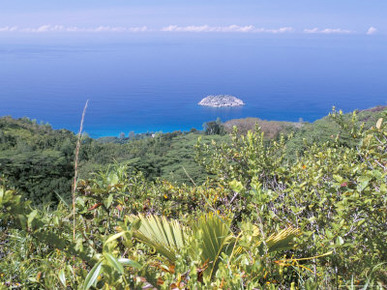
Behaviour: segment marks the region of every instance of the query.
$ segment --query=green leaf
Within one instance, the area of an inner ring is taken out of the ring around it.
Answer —
[[[369,182],[369,181],[366,180],[361,182],[360,183],[358,186],[358,190],[361,191],[362,191],[368,186]]]
[[[68,208],[71,208],[69,204],[67,202],[59,193],[55,191],[56,196],[57,196],[62,203]]]
[[[3,202],[4,197],[5,193],[5,189],[3,188],[4,187],[0,188],[0,204],[4,203]]]
[[[234,192],[238,192],[238,193],[242,191],[244,188],[241,182],[235,180],[235,179],[233,180],[229,183],[229,184],[231,188]]]
[[[110,237],[106,240],[105,245],[119,238],[127,233],[127,231],[123,231],[121,232],[116,234]]]
[[[109,208],[111,205],[113,201],[113,194],[110,194],[107,199],[105,203],[106,208]]]
[[[342,183],[343,179],[341,176],[334,174],[333,177],[338,183]]]
[[[88,289],[96,282],[100,273],[102,266],[102,261],[100,261],[93,267],[87,276],[85,280],[83,285],[83,289],[87,290]]]
[[[59,272],[58,277],[59,275],[59,279],[64,287],[68,287],[67,286],[66,280],[65,273],[64,269],[61,269]]]
[[[344,243],[344,239],[343,238],[339,236],[338,238],[337,236],[336,243],[336,244],[341,245],[345,244]]]
[[[139,269],[142,267],[140,264],[135,261],[125,258],[118,258],[118,262],[120,262],[120,263],[134,268]]]
[[[141,224],[141,219],[137,219],[131,223],[130,228],[135,231],[136,230],[138,230],[140,228]]]
[[[21,214],[18,215],[19,219],[22,229],[24,229],[25,231],[27,224],[27,220],[25,215]]]
[[[114,256],[109,253],[103,253],[103,254],[107,261],[110,266],[111,266],[117,271],[121,274],[125,273],[124,272],[123,266],[119,262]]]
[[[33,210],[28,216],[28,220],[27,223],[29,228],[31,228],[32,224],[32,223],[37,215],[38,213],[38,211],[37,210]]]

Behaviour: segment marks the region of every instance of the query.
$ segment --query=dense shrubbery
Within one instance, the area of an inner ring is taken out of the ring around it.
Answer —
[[[34,121],[26,118],[15,120],[9,117],[0,118],[0,174],[7,176],[8,183],[19,190],[28,199],[37,204],[50,201],[57,201],[57,194],[70,195],[71,187],[71,179],[73,175],[73,166],[75,142],[75,137],[73,133],[67,130],[54,130],[47,124],[38,124]]]
[[[56,192],[66,198],[70,196],[71,182],[73,175],[73,163],[76,137],[72,132],[65,130],[54,130],[48,125],[40,125],[26,118],[16,120],[9,117],[2,117],[0,121],[0,173],[7,177],[9,185],[16,188],[26,198],[36,204],[50,201],[55,202],[59,201]],[[178,131],[171,133],[150,135],[146,134],[137,135],[133,138],[122,139],[118,138],[104,138],[96,140],[85,136],[82,139],[80,158],[79,174],[81,178],[88,178],[91,173],[104,169],[114,162],[127,164],[132,170],[141,171],[150,180],[162,179],[180,183],[190,183],[192,178],[197,183],[203,182],[207,176],[206,172],[194,161],[195,154],[192,150],[200,132],[183,133]],[[204,140],[214,139],[219,140],[222,136],[203,136]],[[190,178],[186,175],[186,171],[190,173]]]
[[[232,120],[222,124],[219,120],[206,123],[203,131],[192,130],[188,132],[157,133],[131,134],[127,137],[105,137],[96,140],[83,135],[80,155],[79,176],[84,179],[89,178],[90,174],[99,170],[105,170],[111,163],[127,164],[131,170],[142,172],[148,180],[155,180],[159,178],[180,184],[199,184],[205,181],[209,175],[195,160],[195,153],[192,149],[200,135],[203,142],[210,143],[212,139],[219,143],[226,143],[231,140],[223,133],[232,133],[231,127],[235,125],[238,129],[238,135],[246,135],[248,130],[253,130],[256,126],[260,127],[265,137],[265,144],[270,140],[280,140],[281,134],[287,136],[293,133],[293,138],[286,138],[286,151],[285,158],[291,161],[295,160],[314,143],[323,144],[328,141],[332,144],[337,144],[349,147],[355,146],[357,141],[349,136],[343,129],[330,118],[324,118],[313,123],[298,123],[267,121],[251,118],[236,120]],[[73,173],[73,164],[75,144],[75,137],[72,132],[65,130],[54,130],[47,124],[38,124],[33,120],[26,118],[15,120],[9,117],[2,117],[0,121],[0,172],[7,177],[9,185],[15,188],[34,204],[51,201],[58,203],[57,193],[68,199]],[[359,122],[365,122],[365,127],[369,129],[377,120],[384,107],[378,107],[358,113]]]
[[[0,196],[0,281],[6,286],[16,288],[72,288],[139,289],[143,287],[171,289],[254,289],[294,288],[309,289],[387,287],[387,253],[385,243],[387,239],[387,111],[380,112],[372,127],[358,125],[356,113],[352,118],[334,111],[329,120],[336,123],[334,136],[318,144],[305,140],[306,151],[298,152],[290,159],[288,146],[297,135],[279,138],[269,142],[259,129],[241,136],[235,131],[228,142],[214,141],[199,141],[196,146],[196,160],[204,166],[211,176],[203,183],[194,185],[178,184],[162,180],[151,181],[128,165],[115,164],[78,183],[74,234],[72,208],[64,198],[55,208],[48,205],[36,209],[9,188],[7,179],[1,179]]]

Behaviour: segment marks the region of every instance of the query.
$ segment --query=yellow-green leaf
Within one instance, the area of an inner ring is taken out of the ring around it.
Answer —
[[[121,274],[125,273],[124,272],[123,266],[118,261],[114,256],[109,253],[105,253],[103,254],[107,261],[110,266],[111,266],[117,271]]]
[[[100,261],[94,266],[87,276],[84,282],[83,287],[84,290],[87,290],[96,282],[101,270],[102,266],[102,261]]]

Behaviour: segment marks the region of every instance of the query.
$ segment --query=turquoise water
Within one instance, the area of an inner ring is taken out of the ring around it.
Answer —
[[[168,35],[160,34],[130,35],[106,39],[90,36],[83,38],[0,38],[0,115],[25,116],[52,124],[53,128],[65,128],[77,131],[84,103],[89,98],[89,105],[85,122],[85,130],[91,137],[116,136],[120,133],[158,131],[188,130],[194,128],[201,129],[203,123],[220,117],[222,121],[235,118],[258,117],[263,119],[297,121],[301,118],[307,121],[313,121],[329,113],[333,105],[346,111],[387,104],[387,39],[381,36],[312,36],[298,35],[276,36],[217,34],[184,34]],[[231,94],[245,101],[246,106],[241,108],[215,109],[198,106],[200,100],[210,94]]]

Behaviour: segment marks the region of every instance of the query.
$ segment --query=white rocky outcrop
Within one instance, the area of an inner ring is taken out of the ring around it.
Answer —
[[[246,104],[240,99],[230,95],[209,95],[203,99],[197,104],[202,106],[217,107],[233,107],[242,106]]]

